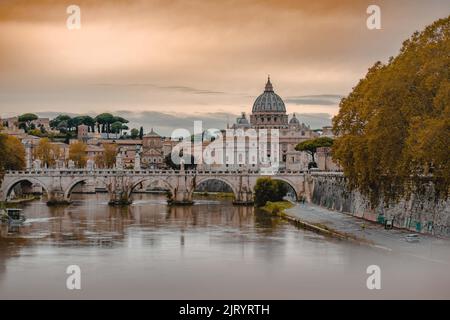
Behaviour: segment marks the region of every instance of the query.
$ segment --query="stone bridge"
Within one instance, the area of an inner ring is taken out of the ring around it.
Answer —
[[[142,188],[143,184],[156,183],[168,191],[168,202],[174,204],[193,204],[193,191],[201,184],[209,180],[220,180],[229,186],[234,194],[234,204],[248,205],[253,203],[253,192],[257,179],[265,176],[269,176],[273,179],[285,182],[293,189],[297,198],[304,196],[310,200],[310,192],[308,186],[306,173],[298,171],[280,171],[273,175],[266,175],[258,171],[226,171],[150,170],[102,170],[47,169],[43,170],[15,171],[6,172],[0,190],[0,201],[6,201],[14,187],[19,183],[27,182],[33,186],[38,186],[47,194],[48,204],[63,204],[70,203],[71,194],[76,186],[82,185],[84,190],[95,192],[98,188],[108,191],[110,204],[131,204],[133,191]]]

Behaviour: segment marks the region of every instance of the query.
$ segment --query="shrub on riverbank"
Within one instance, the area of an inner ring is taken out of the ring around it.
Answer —
[[[274,202],[268,201],[261,209],[272,214],[277,215],[284,215],[284,210],[291,208],[294,206],[291,202],[287,201],[282,201]]]
[[[273,202],[282,201],[287,192],[287,188],[285,184],[281,181],[273,180],[270,178],[259,178],[256,183],[255,190],[255,205],[258,207],[263,207],[269,201]]]

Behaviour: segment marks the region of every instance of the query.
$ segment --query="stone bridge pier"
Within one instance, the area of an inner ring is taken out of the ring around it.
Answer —
[[[133,185],[131,179],[127,176],[122,173],[116,175],[108,178],[106,185],[108,191],[109,197],[109,205],[127,205],[132,203],[131,198],[131,194]]]
[[[233,202],[234,204],[239,205],[253,205],[254,201],[253,192],[253,187],[254,187],[250,181],[250,176],[246,175],[248,176],[239,176],[238,189],[236,193],[235,194],[235,198]]]

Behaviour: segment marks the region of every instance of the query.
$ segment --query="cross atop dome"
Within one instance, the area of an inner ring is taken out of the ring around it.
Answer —
[[[265,92],[273,92],[273,86],[270,80],[270,73],[268,76],[267,84],[266,82],[265,88]]]

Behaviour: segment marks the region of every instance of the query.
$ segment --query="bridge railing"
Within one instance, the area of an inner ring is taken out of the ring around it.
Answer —
[[[112,169],[96,169],[92,170],[82,169],[41,169],[37,170],[6,171],[6,175],[14,176],[39,175],[62,176],[102,175],[119,175],[117,174],[126,175],[178,175],[182,174],[189,175],[263,175],[267,175],[258,170],[187,170],[183,171],[179,170],[164,169],[158,170],[142,170],[126,169],[122,170]],[[274,173],[277,175],[298,175],[310,172],[309,171],[289,170],[280,170]],[[343,174],[339,172],[319,171],[315,171],[310,173],[315,175],[327,173],[332,174]]]

